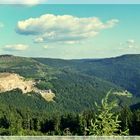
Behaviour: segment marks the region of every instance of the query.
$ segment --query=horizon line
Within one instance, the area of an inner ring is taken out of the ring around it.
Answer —
[[[37,56],[39,57],[35,56],[34,57],[28,56],[23,56],[8,54],[0,54],[0,57],[4,56],[3,57],[9,56],[10,58],[10,56],[13,57],[11,56],[16,57],[30,58],[42,58],[42,59],[44,58],[49,59],[53,59],[66,60],[88,60],[92,59],[96,60],[99,59],[97,60],[102,59],[107,59],[116,58],[124,56],[140,55],[140,53],[136,54],[132,53],[134,54],[122,54],[114,56],[107,57],[103,57],[91,58],[86,57],[88,58],[61,58],[49,57],[45,57]]]

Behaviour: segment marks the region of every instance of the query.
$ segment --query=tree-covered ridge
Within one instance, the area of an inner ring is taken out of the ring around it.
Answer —
[[[16,73],[27,78],[38,78],[43,77],[47,75],[50,76],[52,72],[53,74],[54,69],[37,61],[33,60],[32,58],[20,57],[8,55],[4,55],[0,56],[0,72],[7,72]]]
[[[53,59],[40,59],[42,60],[48,63],[48,64],[41,62],[39,60],[31,58],[20,57],[10,56],[5,55],[0,57],[0,63],[2,64],[0,67],[0,71],[12,72],[17,73],[27,78],[27,79],[31,79],[36,81],[36,87],[41,90],[47,90],[51,89],[54,94],[55,92],[55,95],[54,102],[50,104],[45,103],[44,101],[39,98],[35,94],[28,98],[31,100],[30,103],[27,103],[28,97],[23,96],[17,93],[17,91],[15,95],[10,92],[4,95],[0,95],[0,99],[6,104],[9,104],[15,106],[18,104],[18,106],[22,108],[24,105],[28,105],[29,108],[35,110],[40,110],[39,109],[43,110],[45,107],[45,110],[51,110],[51,109],[60,111],[61,113],[66,112],[81,112],[81,111],[89,109],[93,107],[93,102],[95,101],[100,102],[101,98],[103,98],[105,93],[111,90],[115,92],[124,91],[125,89],[119,86],[115,85],[115,84],[93,75],[89,75],[88,73],[80,72],[79,69],[74,70],[74,67],[79,67],[77,66],[79,65],[74,63],[84,63],[82,62],[86,60],[74,60],[70,61],[66,64],[70,66],[68,67],[62,66],[63,64],[62,62],[66,61],[67,62],[66,60],[58,60],[61,62],[58,62],[56,66],[57,67],[52,66],[57,63],[57,59],[55,63],[54,64]],[[132,105],[138,103],[140,99],[135,97],[136,96],[132,96],[132,98],[127,98],[126,96],[118,95],[113,95],[112,98],[115,98],[119,99],[119,106],[126,105]],[[9,97],[10,95],[11,101],[10,101],[6,98],[7,94]],[[80,69],[82,71],[86,68],[84,67]],[[61,65],[61,67],[58,67],[57,65]],[[72,66],[73,64],[74,66],[73,68]]]
[[[97,135],[109,136],[116,135],[140,135],[139,126],[139,120],[140,112],[139,110],[131,111],[129,108],[125,107],[118,111],[114,111],[114,110],[116,106],[116,102],[112,101],[111,102],[108,100],[112,95],[109,96],[107,95],[98,106],[96,111],[95,112],[96,108],[92,108],[91,110],[83,111],[80,113],[70,113],[60,114],[55,110],[50,116],[49,112],[45,111],[34,111],[30,109],[25,107],[21,108],[19,108],[12,106],[4,105],[1,101],[0,104],[0,135],[19,135],[17,136],[26,135],[39,135],[37,136],[46,135],[62,135],[66,136],[69,135],[73,135],[77,136],[78,135],[82,136]]]
[[[93,60],[63,60],[59,59],[59,60],[43,58],[32,58],[20,57],[8,55],[2,55],[0,58],[0,72],[13,72],[30,79],[36,80],[37,84],[36,86],[40,89],[45,90],[51,89],[56,94],[55,101],[57,107],[64,108],[68,111],[79,111],[83,109],[89,108],[92,106],[92,102],[96,100],[98,103],[104,95],[104,94],[110,90],[117,91],[124,91],[128,89],[121,85],[117,79],[122,75],[117,71],[117,67],[112,69],[112,65],[114,65],[121,62],[121,57],[127,61],[128,57],[131,61],[131,56],[124,56],[117,58]],[[116,95],[112,96],[115,98],[119,98],[120,102],[120,105],[126,104],[131,105],[135,104],[139,102],[139,98],[136,98],[134,93],[132,98],[126,98],[126,96]],[[116,78],[116,84],[109,80],[103,77],[108,75],[114,79],[112,73],[118,74]],[[130,82],[125,80],[125,78],[123,84]],[[111,64],[110,61],[114,61]],[[104,61],[105,65],[102,65]],[[103,68],[100,68],[101,64]],[[126,73],[123,70],[122,73]],[[132,71],[130,75],[134,73]],[[99,77],[98,73],[101,73]],[[134,60],[135,56],[132,57]],[[106,65],[106,63],[109,64],[110,65]],[[120,62],[114,62],[119,61]],[[127,76],[127,71],[126,74]],[[129,89],[128,92],[129,94]]]
[[[140,96],[140,56],[139,54],[136,54],[132,55],[125,55],[118,57],[102,59],[92,59],[74,60],[66,60],[56,59],[38,58],[34,59],[42,63],[58,69],[68,69],[78,71],[79,73],[83,73],[91,76],[95,76],[99,78],[103,79],[123,88],[127,90],[137,96]]]
[[[7,104],[11,106],[17,106],[21,108],[26,107],[36,111],[41,110],[45,110],[50,113],[57,110],[63,114],[65,112],[81,112],[81,111],[89,109],[93,107],[93,102],[95,101],[99,102],[106,92],[111,88],[115,90],[122,90],[110,83],[101,81],[97,78],[95,78],[83,75],[79,75],[79,74],[63,72],[63,73],[55,75],[55,79],[48,80],[50,81],[44,79],[40,82],[37,85],[38,88],[42,90],[47,89],[52,89],[52,90],[55,94],[54,102],[48,103],[44,100],[43,100],[39,94],[31,93],[22,94],[21,90],[16,90],[10,91],[6,93],[1,93],[0,96],[0,100],[3,104]],[[127,104],[132,99],[127,98],[127,100],[123,102],[123,101],[124,97],[119,99],[120,103]],[[113,98],[117,97],[114,94]]]
[[[105,96],[108,91],[111,91],[111,95],[108,101],[117,100],[118,107],[112,110],[114,115],[119,114],[119,128],[123,133],[128,127],[130,135],[139,135],[139,130],[137,125],[135,123],[139,124],[139,109],[130,111],[129,106],[134,107],[135,105],[139,105],[140,99],[133,91],[132,97],[130,90],[121,85],[129,85],[129,82],[132,83],[131,76],[136,74],[138,77],[137,73],[133,73],[137,67],[137,71],[139,66],[139,65],[134,67],[134,59],[139,60],[139,54],[137,59],[130,56],[124,56],[117,58],[93,60],[58,60],[39,58],[41,59],[28,58],[5,55],[0,57],[0,72],[4,72],[15,73],[19,74],[24,77],[28,80],[32,80],[36,81],[36,87],[41,90],[47,90],[51,89],[55,93],[55,97],[53,102],[47,102],[38,94],[31,92],[26,94],[22,94],[21,90],[17,89],[3,93],[0,93],[0,131],[1,135],[90,135],[89,131],[86,131],[85,128],[91,128],[91,119],[93,125],[96,119],[99,120],[96,107],[94,103],[96,101],[98,105],[101,100]],[[124,63],[131,61],[130,65]],[[129,78],[128,72],[131,74]],[[133,81],[135,85],[137,81]],[[128,108],[123,107],[128,105]],[[127,71],[124,70],[126,66]],[[113,78],[115,82],[111,81]],[[126,81],[129,79],[130,77],[130,81]],[[123,115],[126,113],[128,115]],[[135,129],[138,129],[136,132]],[[129,67],[132,65],[133,67]],[[116,76],[116,80],[114,79]],[[140,77],[136,78],[136,80]]]
[[[0,67],[0,71],[12,72],[17,73],[26,78],[29,79],[36,81],[36,87],[41,90],[47,90],[51,89],[54,94],[55,92],[55,95],[54,102],[49,104],[44,102],[44,100],[39,98],[36,94],[31,94],[27,97],[18,93],[17,91],[10,92],[10,91],[4,94],[0,94],[0,99],[4,104],[8,104],[11,106],[17,106],[21,107],[28,106],[28,108],[35,110],[39,110],[39,109],[43,110],[47,110],[51,113],[50,109],[60,111],[61,113],[68,112],[80,112],[84,110],[89,109],[94,106],[93,105],[94,100],[95,101],[99,102],[106,92],[110,90],[111,89],[115,91],[122,91],[123,89],[109,82],[95,76],[91,76],[69,69],[57,69],[37,61],[31,58],[27,58],[11,56],[7,55],[9,56],[1,56],[0,59],[0,63],[2,64]],[[125,99],[125,97],[113,96],[113,98],[119,98],[120,102],[120,104],[133,104],[134,99],[133,97],[132,102],[131,99]],[[15,94],[11,94],[9,93],[14,93],[15,92]],[[26,102],[29,101],[29,103]]]

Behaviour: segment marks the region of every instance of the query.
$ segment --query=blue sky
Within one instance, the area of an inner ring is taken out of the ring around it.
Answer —
[[[15,5],[0,5],[0,54],[10,54],[22,56],[37,57],[63,58],[68,59],[91,58],[100,58],[116,56],[124,54],[136,53],[140,53],[140,28],[139,30],[140,20],[139,14],[140,12],[140,5],[94,5],[90,4],[84,5],[49,5],[44,5],[25,6]]]
[[[58,0],[60,1],[56,0],[49,0],[45,3],[55,3],[70,4],[83,4],[81,3],[86,4],[135,4],[133,3],[138,4],[140,3],[140,0]]]
[[[44,3],[51,4],[140,4],[140,0],[1,0],[0,3],[3,4],[15,4],[13,3],[18,4],[16,3],[21,4],[26,4],[24,3],[28,4],[26,3],[30,4],[28,3],[32,4],[31,3],[33,4],[42,3],[46,4]]]

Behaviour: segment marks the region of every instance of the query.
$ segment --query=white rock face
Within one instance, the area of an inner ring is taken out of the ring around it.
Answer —
[[[51,90],[52,89],[46,90],[40,90],[36,89],[35,91],[41,95],[45,100],[50,101],[55,101],[52,99],[56,96],[55,95]]]
[[[49,101],[53,101],[53,99],[55,96],[54,92],[53,94],[51,90],[40,90],[35,87],[35,82],[31,80],[25,80],[25,78],[17,74],[13,73],[0,73],[0,93],[1,93],[13,90],[13,89],[17,89],[17,88],[22,90],[23,93],[28,93],[33,91],[41,95],[45,100]]]
[[[0,73],[0,92],[4,92],[14,90],[12,89],[17,89],[17,88],[21,89],[23,93],[27,93],[33,91],[34,84],[35,84],[34,82],[30,80],[31,81],[27,81],[22,77],[17,74],[5,73]]]

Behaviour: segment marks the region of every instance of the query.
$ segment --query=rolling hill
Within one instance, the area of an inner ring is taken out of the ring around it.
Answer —
[[[129,91],[134,95],[136,96],[140,96],[140,56],[139,54],[125,55],[118,57],[102,59],[92,59],[74,60],[70,60],[52,59],[47,59],[39,58],[35,59],[42,63],[58,69],[71,69],[90,76],[95,76],[110,82],[125,89]]]
[[[138,60],[139,56],[123,56],[115,58],[94,60],[96,59],[80,60],[62,60],[58,59],[38,58],[30,58],[20,57],[8,55],[2,55],[0,58],[0,72],[3,73],[3,72],[16,73],[26,78],[26,79],[30,79],[35,80],[38,84],[36,85],[38,89],[42,90],[46,90],[51,89],[55,93],[55,97],[54,102],[47,102],[37,94],[33,92],[29,93],[28,96],[23,94],[20,90],[16,90],[5,92],[7,93],[0,94],[0,104],[7,106],[13,106],[20,109],[27,108],[31,109],[33,111],[45,111],[50,113],[57,112],[63,113],[68,112],[80,112],[89,109],[93,109],[95,101],[99,102],[105,95],[109,90],[116,91],[122,91],[127,90],[133,93],[132,99],[125,96],[112,95],[111,99],[112,98],[117,98],[120,106],[125,105],[132,105],[138,103],[140,99],[138,96],[138,88],[134,88],[133,84],[139,84],[135,81],[131,81],[133,76],[137,76],[136,77],[138,81],[138,69],[140,65],[138,65]],[[134,63],[133,61],[137,61]],[[132,73],[135,71],[136,73]]]

